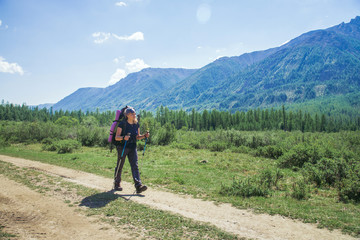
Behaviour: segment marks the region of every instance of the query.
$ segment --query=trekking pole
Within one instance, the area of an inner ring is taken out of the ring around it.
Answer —
[[[120,164],[121,166],[122,159],[124,152],[126,146],[127,140],[125,142],[121,156],[116,168],[116,172],[114,176],[114,187],[115,189],[115,185],[116,177],[117,176],[119,169]],[[126,134],[129,136],[132,134],[130,133]]]
[[[146,145],[148,138],[145,138],[145,142],[144,146],[143,155],[144,157]],[[146,132],[149,133],[149,131]]]

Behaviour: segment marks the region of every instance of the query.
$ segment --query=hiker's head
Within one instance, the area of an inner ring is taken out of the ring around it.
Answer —
[[[128,120],[134,122],[132,123],[137,123],[137,119],[135,109],[131,107],[127,108],[125,111],[125,115]]]

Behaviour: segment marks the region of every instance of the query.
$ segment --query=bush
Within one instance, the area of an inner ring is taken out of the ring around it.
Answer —
[[[251,150],[249,147],[244,146],[240,146],[238,147],[232,147],[229,149],[233,152],[238,153],[243,153],[247,154],[252,151]]]
[[[77,140],[84,146],[90,146],[88,147],[97,146],[104,146],[104,138],[106,141],[107,144],[107,139],[108,135],[106,136],[103,129],[99,127],[95,127],[91,128],[87,127],[79,127],[77,133]],[[105,146],[107,145],[106,143]]]
[[[10,146],[11,145],[0,136],[0,148],[2,148]]]
[[[308,163],[304,164],[303,174],[310,182],[315,182],[318,187],[326,185],[330,186],[334,186],[345,178],[348,166],[348,164],[342,159],[337,159],[321,158],[315,165]]]
[[[360,183],[359,185],[360,179],[360,163],[356,163],[358,164],[352,169],[347,172],[347,175],[338,186],[339,195],[339,199],[344,202],[345,202],[353,201],[359,203],[360,201]]]
[[[309,198],[309,190],[307,185],[304,180],[303,178],[302,180],[294,182],[292,188],[293,192],[292,190],[291,197],[292,197],[298,200],[305,200]]]
[[[221,191],[220,189],[220,194],[225,194],[231,196],[249,197],[256,196],[260,196],[265,197],[269,195],[270,194],[270,190],[264,186],[259,183],[256,178],[254,178],[248,177],[248,178],[236,180],[234,178],[232,185],[228,187],[224,186],[223,185]]]
[[[247,144],[249,147],[255,149],[259,147],[265,146],[267,145],[263,138],[259,136],[252,136],[252,141]]]
[[[78,149],[82,146],[81,145],[78,141],[70,139],[66,140],[62,140],[55,142],[55,145],[57,150],[59,154],[67,153],[71,153],[73,150]]]
[[[257,149],[255,155],[258,156],[262,156],[268,158],[277,159],[281,156],[283,155],[283,150],[280,146],[268,145],[270,146],[261,147]]]
[[[281,167],[288,168],[297,167],[302,168],[305,163],[308,162],[315,164],[322,157],[317,146],[310,145],[302,143],[299,144],[295,146],[279,158],[279,164]]]
[[[246,143],[246,137],[243,136],[242,133],[238,132],[239,131],[234,131],[233,133],[233,130],[230,134],[230,142],[236,147],[244,146]]]
[[[278,169],[274,172],[268,169],[262,172],[259,177],[260,184],[263,185],[269,189],[270,189],[273,187],[274,187],[278,188],[278,184],[279,180],[283,178],[284,176],[282,172]]]
[[[44,122],[46,123],[38,122],[3,122],[3,125],[0,131],[0,136],[2,136],[5,141],[13,143],[39,142],[46,138],[56,138],[63,139],[67,138],[70,133],[70,129],[63,126],[56,125],[51,122]]]
[[[217,141],[215,142],[211,142],[207,147],[212,151],[216,151],[221,152],[225,150],[226,148],[227,150],[228,144],[225,142],[221,142]]]
[[[176,131],[174,126],[168,123],[167,123],[157,131],[156,135],[154,137],[154,142],[159,145],[167,145],[171,143],[175,138]]]
[[[48,138],[46,139],[44,139],[42,143],[43,143],[42,149],[48,151],[56,151],[60,154],[65,153],[71,153],[73,150],[78,149],[82,146],[81,145],[78,141],[72,139],[64,140],[56,140]]]
[[[233,179],[233,183],[229,187],[222,185],[220,192],[220,194],[226,194],[232,196],[250,197],[255,196],[267,197],[267,196],[271,195],[273,186],[277,187],[279,180],[284,176],[278,169],[275,173],[268,169],[262,172],[261,174],[246,178],[237,180]]]
[[[55,144],[53,143],[57,141],[56,140],[49,138],[47,138],[42,141],[43,146],[42,144],[42,149],[46,151],[56,151],[57,149]]]
[[[68,116],[63,116],[61,117],[55,121],[55,124],[60,125],[66,126],[67,127],[71,127],[75,126],[79,124],[79,121],[76,119],[72,117]]]

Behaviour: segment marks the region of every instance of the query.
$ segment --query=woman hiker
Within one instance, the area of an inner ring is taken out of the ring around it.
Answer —
[[[114,190],[122,191],[122,188],[120,184],[121,180],[121,175],[126,156],[127,156],[131,166],[131,169],[134,182],[135,183],[136,193],[140,193],[147,190],[147,186],[141,183],[140,175],[138,165],[138,157],[137,153],[136,144],[137,140],[143,139],[149,137],[149,132],[143,135],[140,134],[140,129],[135,110],[130,107],[125,110],[125,119],[119,123],[116,133],[115,140],[123,142],[117,148],[118,155],[117,162],[117,167],[120,169],[115,168],[115,179]],[[124,154],[123,151],[124,146],[125,147]]]

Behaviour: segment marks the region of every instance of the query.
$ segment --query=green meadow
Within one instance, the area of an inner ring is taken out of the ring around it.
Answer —
[[[260,213],[277,214],[311,223],[317,223],[320,228],[338,229],[355,236],[360,236],[359,177],[359,166],[360,132],[311,133],[275,131],[250,132],[226,130],[199,132],[178,130],[174,132],[173,139],[169,145],[147,144],[143,155],[144,141],[138,144],[139,164],[143,182],[152,187],[168,191],[191,195],[196,198],[211,200],[221,203],[230,203],[238,208],[249,209]],[[48,140],[41,143],[24,144],[20,143],[3,146],[0,150],[0,154],[25,158],[84,171],[112,178],[116,161],[116,150],[110,152],[109,148],[77,146],[69,153],[60,154],[60,151],[52,151],[46,150],[50,144]],[[124,171],[124,181],[132,181],[130,167],[127,162]]]

